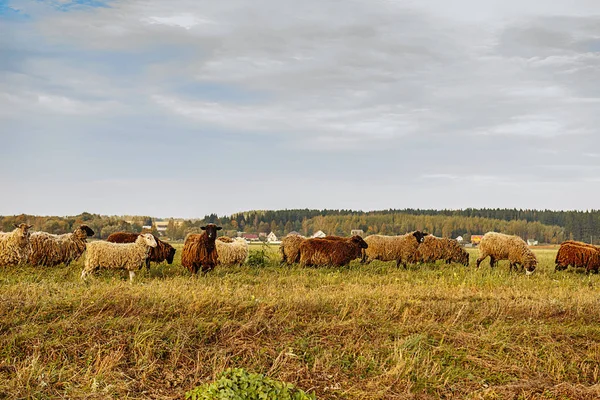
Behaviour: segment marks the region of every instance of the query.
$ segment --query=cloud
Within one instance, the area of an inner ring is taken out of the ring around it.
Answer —
[[[67,171],[68,162],[86,166],[93,179],[118,179],[125,173],[129,182],[145,182],[137,163],[147,161],[158,165],[154,183],[185,175],[184,184],[202,180],[202,165],[213,166],[230,185],[221,187],[223,197],[239,198],[232,188],[241,185],[260,202],[286,207],[284,196],[279,203],[268,201],[275,191],[295,193],[297,198],[315,205],[302,191],[324,198],[322,205],[355,204],[361,208],[398,206],[394,201],[418,186],[420,202],[429,195],[443,208],[453,204],[469,206],[474,198],[464,187],[480,188],[553,182],[562,190],[568,182],[571,198],[592,198],[589,185],[575,185],[593,177],[587,168],[577,180],[568,166],[592,163],[599,138],[600,11],[596,1],[578,0],[563,4],[532,1],[423,0],[418,2],[353,0],[346,2],[308,0],[303,2],[265,0],[218,3],[206,1],[70,1],[36,2],[11,0],[0,12],[0,135],[11,144],[0,151],[8,163],[24,152],[32,157],[19,176],[22,182],[33,181],[40,165],[48,164]],[[275,174],[272,190],[259,190],[248,183],[258,174]],[[375,199],[364,199],[364,206],[339,197],[350,196],[359,187]],[[552,204],[541,197],[549,191],[528,192],[541,206]],[[513,198],[499,190],[497,204],[514,204]],[[202,186],[185,192],[186,197],[201,196]],[[229,207],[237,210],[251,208],[231,201]],[[557,198],[566,209],[572,206],[571,199]],[[81,184],[81,175],[70,175],[71,184]],[[476,201],[484,206],[489,196],[480,195]],[[63,150],[66,161],[51,156]],[[342,182],[344,189],[336,190],[332,182]]]

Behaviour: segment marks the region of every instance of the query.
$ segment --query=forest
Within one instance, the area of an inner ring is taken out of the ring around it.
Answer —
[[[395,235],[418,229],[439,236],[455,238],[460,235],[468,241],[471,235],[494,231],[518,235],[526,239],[534,239],[542,243],[559,243],[568,239],[597,243],[600,239],[600,210],[578,211],[527,210],[517,209],[468,209],[461,210],[392,209],[375,211],[296,209],[284,210],[247,211],[225,216],[209,214],[200,219],[165,219],[169,222],[165,235],[172,240],[183,240],[187,234],[198,232],[203,224],[213,222],[223,226],[223,235],[234,236],[239,232],[266,234],[273,232],[280,238],[293,230],[307,236],[319,230],[332,235],[348,236],[353,229],[361,229],[365,235],[376,234]],[[15,223],[26,222],[33,225],[35,229],[57,234],[69,232],[80,224],[86,224],[94,230],[96,238],[102,239],[114,232],[121,231],[141,232],[143,226],[151,226],[153,233],[158,234],[155,223],[166,220],[145,216],[107,216],[85,212],[75,216],[36,216],[30,215],[0,216],[0,228],[4,231],[10,231]]]

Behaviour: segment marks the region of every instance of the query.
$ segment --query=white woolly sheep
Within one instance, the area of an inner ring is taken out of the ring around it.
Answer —
[[[82,255],[86,248],[87,236],[94,236],[94,231],[86,225],[82,225],[70,233],[60,235],[56,235],[45,232],[33,232],[30,237],[31,247],[32,248],[29,263],[32,265],[55,266],[63,263],[68,266],[73,261],[77,260]]]
[[[413,232],[398,236],[371,235],[365,238],[365,242],[368,244],[368,248],[363,251],[363,255],[362,262],[370,262],[374,260],[387,261],[396,261],[397,267],[401,264],[406,268],[406,263],[415,263],[419,260],[417,251],[420,244],[427,234],[419,231]]]
[[[237,237],[232,240],[226,237],[220,237],[215,241],[218,257],[218,263],[222,265],[232,265],[237,264],[241,266],[247,258],[249,251],[248,244],[244,238]],[[227,239],[232,241],[228,243]]]
[[[533,273],[537,265],[537,259],[524,240],[517,236],[509,235],[493,232],[488,232],[483,237],[479,245],[480,256],[477,260],[477,268],[479,268],[481,261],[487,257],[490,256],[490,266],[494,267],[497,261],[502,260],[509,260],[510,264],[510,270],[516,269],[518,264],[526,270],[526,274],[529,275]]]
[[[30,234],[29,230],[32,226],[23,223],[19,225],[14,225],[16,229],[8,233],[0,232],[0,266],[5,266],[23,264],[27,263],[31,251],[30,238]]]
[[[129,271],[130,282],[132,282],[136,271],[142,268],[146,263],[146,259],[149,257],[150,249],[156,247],[157,243],[152,234],[147,233],[139,235],[134,243],[125,243],[125,244],[102,241],[91,242],[87,246],[85,265],[80,277],[85,281],[87,274],[100,268],[113,269],[125,269]]]

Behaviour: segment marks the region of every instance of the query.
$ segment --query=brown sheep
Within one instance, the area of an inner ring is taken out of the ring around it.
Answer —
[[[150,261],[159,263],[165,261],[169,264],[172,264],[176,250],[173,246],[159,239],[153,235],[157,245],[156,247],[150,249],[149,257],[146,260],[146,268],[150,270]],[[107,241],[114,243],[134,243],[139,235],[138,233],[126,232],[117,232],[108,236]]]
[[[223,237],[218,237],[217,240],[222,242],[225,243],[233,243],[234,241],[233,239],[227,236],[221,236]]]
[[[422,262],[428,263],[432,263],[438,260],[444,260],[446,264],[449,264],[455,262],[468,266],[469,260],[469,255],[467,251],[462,248],[456,240],[447,238],[440,238],[430,235],[425,237],[422,244],[418,246],[418,251],[417,259]]]
[[[367,244],[360,236],[357,235],[350,238],[320,239],[307,239],[302,242],[299,247],[300,257],[300,264],[304,266],[341,266],[346,265],[352,260],[361,257],[363,249],[369,248]]]
[[[600,248],[586,243],[569,240],[562,243],[555,258],[555,271],[563,270],[570,266],[577,268],[580,267],[584,267],[588,273],[592,271],[598,272],[600,265]]]
[[[415,231],[403,235],[397,236],[371,235],[365,238],[365,242],[370,246],[363,253],[362,262],[370,262],[374,260],[387,261],[396,261],[397,266],[403,265],[406,268],[407,263],[417,263],[418,248],[428,234],[420,231]]]
[[[223,228],[211,223],[200,228],[205,231],[201,234],[189,234],[186,238],[182,252],[182,265],[188,269],[194,276],[201,267],[203,274],[213,269],[218,264],[218,255],[215,242],[217,237],[217,231]]]
[[[302,243],[307,240],[306,237],[299,235],[288,235],[282,239],[280,246],[280,250],[282,257],[282,263],[291,264],[298,263],[300,259],[300,255],[299,248]]]

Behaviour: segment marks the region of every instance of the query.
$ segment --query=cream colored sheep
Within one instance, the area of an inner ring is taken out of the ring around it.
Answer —
[[[288,235],[282,239],[280,246],[280,250],[282,257],[282,262],[288,264],[298,263],[300,260],[300,253],[299,249],[301,244],[306,240],[306,237],[299,235]]]
[[[76,260],[81,256],[86,249],[87,237],[94,235],[94,231],[86,225],[81,225],[71,233],[60,235],[56,235],[45,232],[32,232],[30,239],[32,251],[28,262],[32,265],[55,266],[63,263],[67,265]]]
[[[518,264],[526,270],[527,275],[532,274],[537,266],[537,259],[524,240],[517,236],[509,235],[493,232],[488,232],[483,237],[479,245],[480,257],[476,260],[478,269],[482,260],[489,256],[490,258],[490,266],[494,267],[497,261],[504,260],[509,260],[510,264],[510,270],[516,269]]]
[[[99,268],[114,269],[125,269],[129,271],[130,281],[132,282],[136,271],[142,268],[146,263],[146,259],[149,257],[150,249],[156,247],[157,243],[152,234],[147,233],[139,235],[134,243],[125,243],[125,244],[102,241],[91,242],[87,246],[85,265],[80,277],[85,281],[87,275],[91,272]]]
[[[224,265],[232,265],[237,264],[241,266],[245,261],[249,252],[248,242],[243,238],[238,237],[232,240],[227,237],[222,237],[215,240],[218,257],[218,263]],[[232,241],[228,243],[227,239]]]
[[[418,260],[418,247],[427,234],[419,231],[415,231],[404,235],[396,236],[372,235],[365,238],[365,242],[368,244],[368,248],[363,251],[363,262],[370,262],[374,260],[387,261],[396,261],[397,267],[401,264],[406,268],[406,263],[416,263]]]
[[[19,225],[14,224],[15,229],[9,233],[0,232],[0,266],[7,266],[27,263],[31,251],[30,238],[30,234],[29,230],[32,226],[23,223]]]

